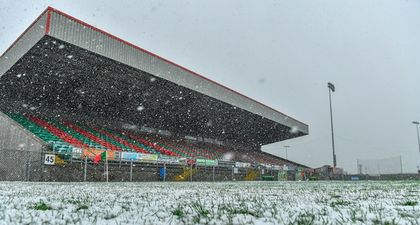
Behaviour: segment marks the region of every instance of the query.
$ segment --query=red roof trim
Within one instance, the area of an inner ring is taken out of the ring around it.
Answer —
[[[47,8],[47,12],[46,27],[45,34],[49,34],[50,29],[51,13],[51,8],[49,7]]]
[[[17,39],[6,49],[0,57],[0,58],[4,56],[21,38],[38,20],[51,8],[49,7],[41,13],[36,19],[35,21],[30,24],[31,25],[27,27],[23,33],[19,35]]]

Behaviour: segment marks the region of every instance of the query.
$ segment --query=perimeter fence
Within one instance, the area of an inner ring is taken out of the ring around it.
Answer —
[[[13,149],[0,149],[0,180],[21,181],[46,181],[69,182],[73,181],[80,182],[93,182],[102,181],[117,182],[158,181],[175,181],[182,182],[205,181],[242,181],[265,180],[295,180],[296,171],[284,171],[277,168],[245,163],[241,163],[230,161],[201,160],[191,161],[177,161],[170,158],[145,158],[141,161],[124,158],[118,153],[111,157],[100,158],[96,155],[90,156],[84,155],[79,152],[67,152],[63,153],[48,151],[28,151]]]
[[[383,158],[377,159],[359,159],[358,158],[357,163],[358,174],[371,175],[396,174],[401,174],[403,173],[402,164],[402,157],[400,156],[396,156],[394,157]]]

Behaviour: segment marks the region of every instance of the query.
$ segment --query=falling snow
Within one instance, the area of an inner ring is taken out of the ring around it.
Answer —
[[[136,108],[138,112],[139,111],[143,111],[145,108],[145,107],[141,105]]]

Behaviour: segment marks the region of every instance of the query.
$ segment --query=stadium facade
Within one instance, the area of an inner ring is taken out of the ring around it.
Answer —
[[[293,168],[306,166],[262,152],[260,146],[308,134],[308,125],[172,62],[57,10],[49,7],[32,24],[5,52],[0,58],[0,148],[2,156],[0,168],[4,179],[12,177],[24,177],[27,172],[24,166],[36,158],[44,158],[39,153],[70,154],[70,159],[63,156],[64,160],[92,159],[103,151],[109,152],[110,161],[133,160],[154,163],[161,161],[194,164],[204,161],[211,163],[224,160],[235,161],[242,165],[257,164]],[[9,150],[25,151],[25,156],[13,154]]]

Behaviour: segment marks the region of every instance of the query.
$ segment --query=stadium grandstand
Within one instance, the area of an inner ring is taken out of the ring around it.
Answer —
[[[107,151],[106,161],[142,161],[152,164],[175,162],[179,164],[196,165],[203,161],[211,163],[232,162],[236,165],[297,168],[306,166],[261,151],[261,146],[308,134],[308,125],[159,56],[94,27],[49,6],[30,26],[0,57],[0,149],[1,159],[0,170],[4,175],[3,179],[11,179],[11,172],[18,181],[28,175],[28,162],[34,171],[45,171],[43,156],[47,153],[55,154],[65,161],[94,161],[97,156]],[[34,159],[42,159],[36,162],[43,165],[35,165]]]

